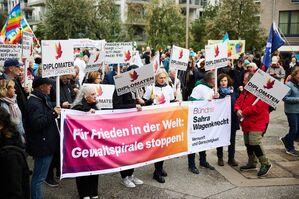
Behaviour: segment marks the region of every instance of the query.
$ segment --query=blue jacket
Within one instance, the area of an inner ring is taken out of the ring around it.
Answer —
[[[287,85],[290,89],[290,90],[284,98],[283,97],[285,112],[288,113],[299,113],[299,85],[298,81],[297,83],[293,80],[292,80],[288,82]]]

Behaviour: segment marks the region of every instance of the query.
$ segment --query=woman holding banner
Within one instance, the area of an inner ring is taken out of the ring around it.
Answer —
[[[239,128],[239,122],[238,118],[236,114],[233,110],[234,105],[236,101],[237,96],[235,92],[234,93],[233,82],[229,75],[223,73],[219,75],[217,79],[218,81],[218,85],[219,89],[218,92],[220,96],[219,98],[223,98],[227,96],[231,96],[231,107],[232,105],[231,112],[231,121],[232,119],[231,126],[231,131],[230,144],[228,147],[228,164],[231,166],[238,166],[238,164],[235,160],[235,145],[236,131],[241,128]],[[217,149],[218,165],[220,166],[224,166],[223,155],[223,147],[218,147]]]
[[[155,86],[151,86],[147,87],[146,91],[143,97],[144,98],[147,105],[152,105],[167,104],[173,102],[175,102],[174,93],[173,89],[167,84],[168,76],[168,74],[165,69],[160,69],[156,72],[155,81],[156,81]],[[155,170],[153,174],[153,179],[157,180],[160,183],[165,183],[165,179],[163,178],[167,176],[167,174],[163,168],[163,165],[164,161],[160,161],[160,162],[155,163]]]
[[[94,113],[98,109],[96,105],[96,88],[90,85],[83,85],[80,90],[73,104],[72,109],[79,110],[81,111]],[[98,175],[89,175],[91,176],[76,177],[76,184],[80,199],[83,199],[98,198]]]

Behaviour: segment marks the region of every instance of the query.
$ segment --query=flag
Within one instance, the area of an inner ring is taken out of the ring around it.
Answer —
[[[223,39],[223,43],[226,42],[227,42],[228,53],[228,57],[231,57],[232,55],[232,50],[228,42],[229,40],[229,36],[227,32],[226,33]]]
[[[21,21],[21,10],[20,3],[18,3],[11,11],[8,16],[8,18],[5,24],[2,29],[0,34],[2,38],[1,37],[1,41],[3,41],[3,43],[16,43],[15,41],[18,34],[19,31],[20,33]]]
[[[33,33],[33,32],[25,18],[21,16],[21,11],[20,4],[17,4],[12,10],[9,15],[7,20],[0,34],[0,41],[1,43],[12,44],[20,43],[21,41],[22,36],[22,32],[26,32]],[[34,34],[34,42],[38,41],[37,40]]]
[[[229,40],[229,36],[227,32],[226,33],[223,39],[223,42],[227,42]]]
[[[268,39],[263,60],[263,63],[266,67],[267,68],[270,66],[271,62],[271,54],[275,51],[280,47],[283,45],[284,45],[285,41],[281,36],[277,28],[275,23],[273,22],[270,29]]]

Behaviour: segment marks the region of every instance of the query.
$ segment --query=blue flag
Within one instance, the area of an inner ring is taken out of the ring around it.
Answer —
[[[268,41],[266,47],[264,56],[263,61],[263,63],[268,69],[271,64],[271,54],[285,43],[284,39],[281,36],[277,28],[275,23],[273,22],[269,32]]]

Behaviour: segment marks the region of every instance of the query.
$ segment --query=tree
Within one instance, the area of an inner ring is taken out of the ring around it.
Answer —
[[[4,25],[6,21],[8,16],[7,11],[8,10],[1,10],[0,13],[0,29],[1,27],[1,30]]]
[[[105,39],[108,41],[122,41],[124,37],[124,33],[122,31],[121,27],[120,14],[116,4],[115,5],[115,0],[100,0],[98,5],[96,9],[95,28],[96,29],[95,33],[98,39]]]
[[[181,46],[184,46],[185,38],[185,17],[181,13],[180,7],[176,4],[174,0],[154,0],[146,7],[146,26],[145,28],[147,36],[147,44],[157,49],[166,47],[166,46],[174,44]]]
[[[221,40],[227,31],[231,40],[242,39],[246,40],[246,49],[249,50],[260,49],[264,46],[265,42],[265,35],[264,31],[260,27],[260,22],[257,16],[260,12],[260,6],[252,0],[223,0],[216,11],[214,17],[209,17],[204,20],[204,27],[205,35],[201,41],[207,42],[208,39],[217,40]],[[193,32],[197,30],[193,30]]]
[[[94,24],[93,24],[95,16],[95,1],[93,0],[46,0],[46,7],[47,11],[45,15],[45,20],[44,24],[45,30],[45,35],[47,39],[59,39],[80,38],[84,37],[93,38],[95,37]]]
[[[216,15],[217,12],[219,8],[219,6],[210,6],[210,5],[206,7],[201,17],[195,20],[192,24],[190,34],[191,32],[191,47],[196,50],[199,50],[204,48],[207,43],[208,38],[205,37],[206,33],[207,35],[206,29],[206,25],[208,20],[212,20]]]

